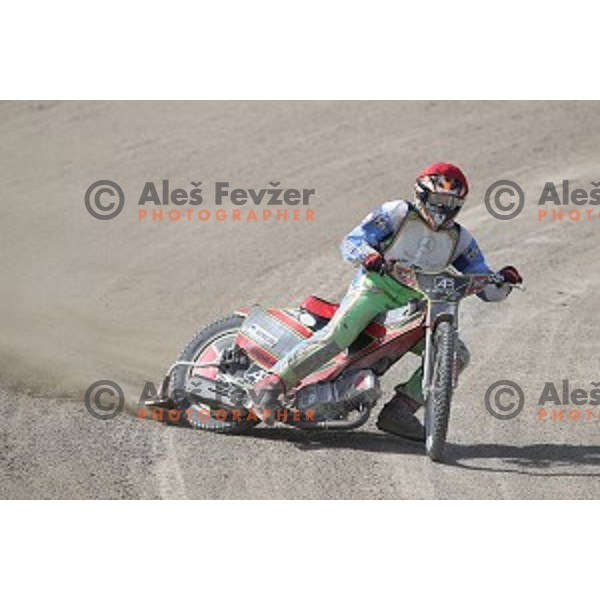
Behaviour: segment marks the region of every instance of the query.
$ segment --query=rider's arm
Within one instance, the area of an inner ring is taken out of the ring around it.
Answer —
[[[461,272],[467,274],[493,274],[494,272],[487,264],[485,258],[474,237],[465,229],[461,227],[460,237],[455,256],[452,266]],[[483,289],[478,295],[482,300],[489,302],[496,302],[504,300],[511,293],[511,287],[507,285],[498,286],[494,284],[490,284]]]
[[[408,206],[406,202],[400,200],[385,203],[372,212],[356,227],[345,237],[340,247],[341,252],[344,259],[354,264],[361,264],[368,255],[383,252],[383,242],[397,231],[407,214]]]

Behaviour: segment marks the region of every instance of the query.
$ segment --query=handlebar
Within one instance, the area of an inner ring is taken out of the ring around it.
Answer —
[[[458,300],[463,297],[481,292],[489,284],[506,285],[524,291],[526,287],[521,284],[513,284],[505,280],[503,276],[498,273],[472,274],[462,274],[449,271],[443,271],[439,273],[426,273],[403,265],[398,261],[392,260],[386,262],[385,271],[401,283],[410,287],[418,289],[431,298],[435,298],[451,300]]]

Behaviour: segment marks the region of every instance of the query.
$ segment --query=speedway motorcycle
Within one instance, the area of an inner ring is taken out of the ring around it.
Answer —
[[[500,274],[465,275],[451,270],[431,275],[393,262],[388,273],[401,283],[415,290],[415,298],[407,306],[389,311],[369,324],[352,345],[302,381],[286,397],[275,419],[291,426],[306,429],[346,430],[358,428],[365,423],[381,394],[380,379],[403,356],[423,340],[423,390],[427,455],[434,461],[442,461],[449,422],[452,396],[457,383],[456,351],[459,305],[467,296],[481,292],[488,285],[505,283]],[[327,325],[340,305],[309,295],[298,307],[280,309],[255,306],[248,310],[240,310],[211,324],[197,333],[168,371],[161,385],[157,401],[179,410],[184,421],[195,429],[240,435],[260,423],[249,407],[248,396],[252,388],[276,362],[299,343]]]

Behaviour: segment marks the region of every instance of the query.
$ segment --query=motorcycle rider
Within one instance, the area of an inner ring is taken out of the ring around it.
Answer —
[[[359,269],[333,318],[322,330],[299,344],[271,368],[270,373],[257,384],[251,392],[249,405],[262,420],[271,425],[281,395],[290,390],[300,381],[350,346],[366,326],[380,314],[405,305],[415,298],[415,291],[399,283],[386,272],[391,260],[428,273],[438,273],[451,266],[463,273],[493,274],[472,234],[455,220],[468,195],[468,182],[460,168],[452,164],[439,162],[428,166],[416,177],[413,201],[398,200],[386,202],[368,215],[342,242],[341,251],[344,259],[356,265]],[[395,387],[395,396],[383,407],[376,424],[381,430],[415,440],[425,440],[424,428],[414,413],[424,404],[421,392],[422,367],[418,367],[409,380]],[[504,277],[505,284],[487,286],[479,295],[485,301],[502,301],[509,295],[511,288],[508,284],[519,284],[523,280],[515,267],[507,266],[498,272]],[[457,345],[457,360],[459,373],[468,365],[469,352],[460,338]],[[412,351],[421,352],[421,344]]]

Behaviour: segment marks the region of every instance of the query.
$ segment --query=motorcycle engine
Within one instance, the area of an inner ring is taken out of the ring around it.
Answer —
[[[359,370],[342,374],[339,378],[331,382],[316,383],[303,387],[296,393],[295,408],[302,412],[309,410],[314,412],[315,421],[323,421],[343,419],[352,411],[362,406],[374,406],[381,394],[379,381],[376,375],[370,370]]]

